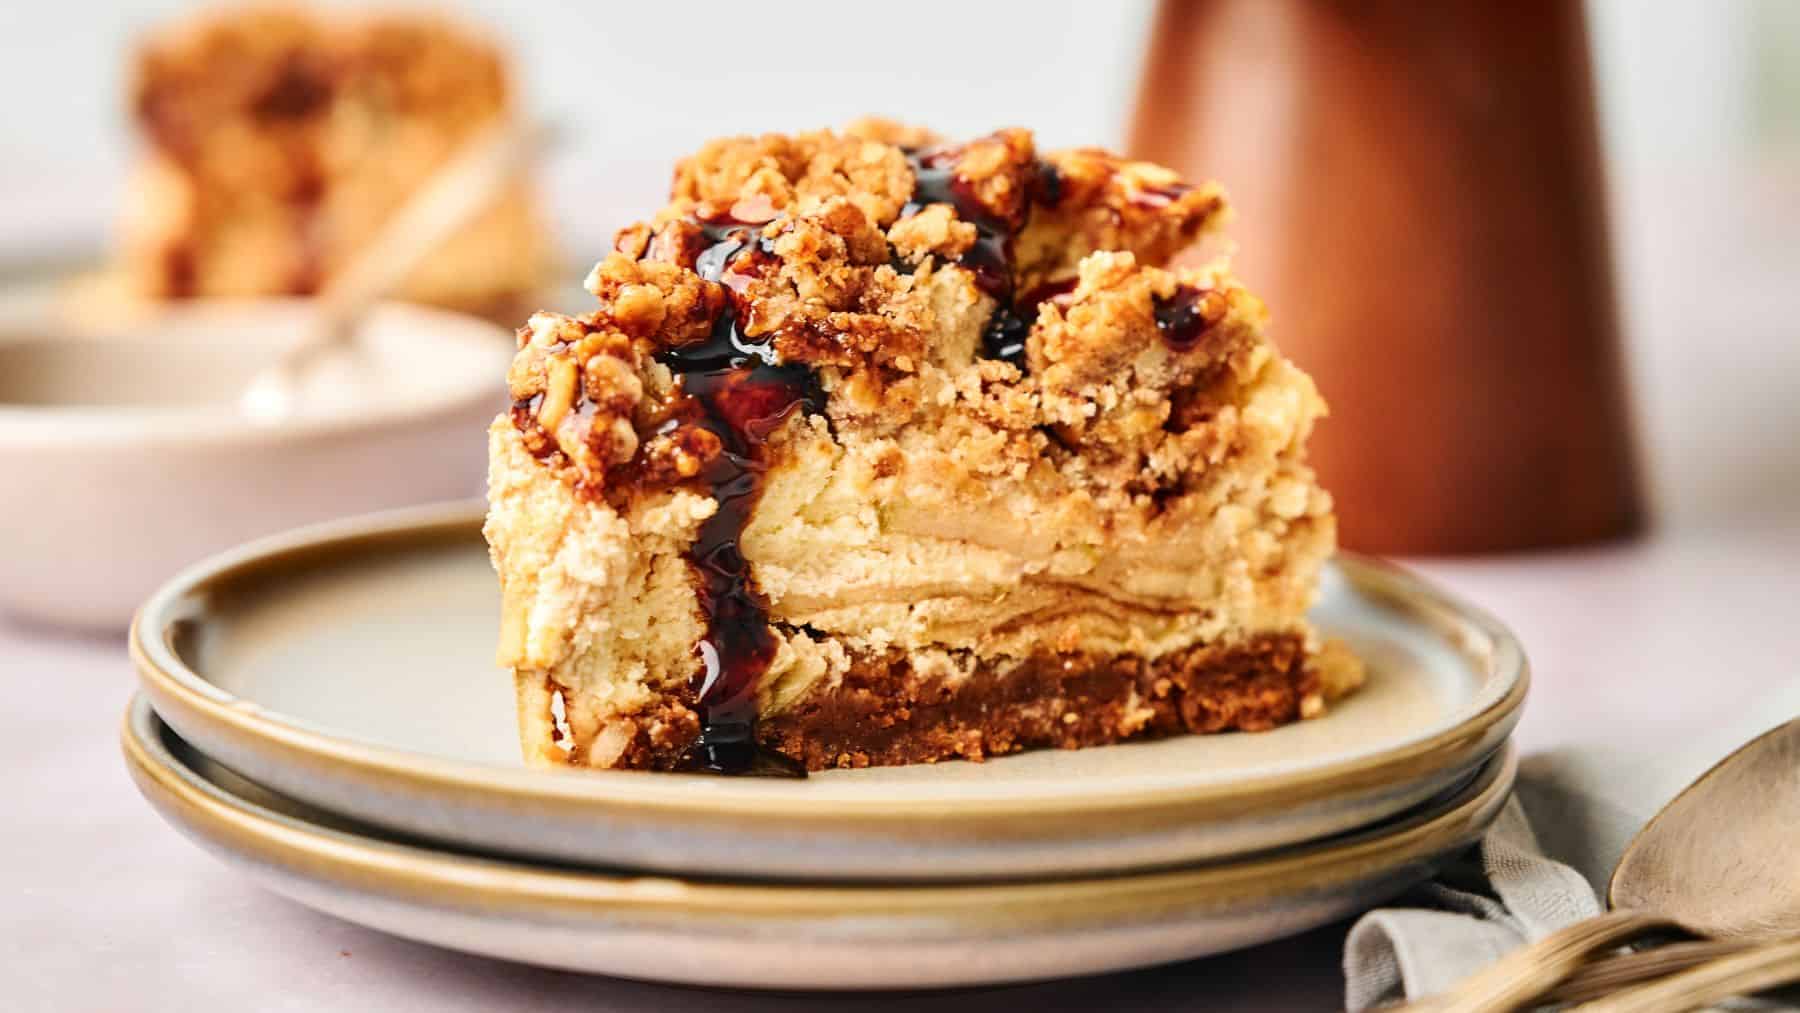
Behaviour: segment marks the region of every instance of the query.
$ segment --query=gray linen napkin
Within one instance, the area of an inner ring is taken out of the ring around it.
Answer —
[[[1531,756],[1522,761],[1516,792],[1479,847],[1432,880],[1395,901],[1398,906],[1369,912],[1354,925],[1345,944],[1346,1008],[1354,1013],[1386,1002],[1418,998],[1444,991],[1505,953],[1574,921],[1603,911],[1600,892],[1629,839],[1660,807],[1717,760],[1800,709],[1800,686],[1791,686],[1748,714],[1744,726],[1698,733],[1685,750],[1636,744],[1586,747]],[[1731,1004],[1732,1009],[1800,1009],[1766,1000]]]
[[[1573,868],[1544,856],[1517,794],[1509,802],[1476,851],[1402,899],[1408,906],[1372,911],[1354,924],[1345,945],[1346,1005],[1354,1012],[1386,1002],[1440,993],[1511,950],[1577,920],[1599,914],[1604,909],[1593,887]]]

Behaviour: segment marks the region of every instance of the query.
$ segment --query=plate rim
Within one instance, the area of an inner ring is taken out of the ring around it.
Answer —
[[[159,740],[158,728],[179,738],[141,692],[128,705],[121,724],[120,746],[132,780],[164,819],[201,842],[358,891],[434,907],[464,910],[529,909],[532,914],[781,918],[958,918],[963,925],[1005,922],[1014,932],[1064,923],[1072,916],[1141,912],[1146,902],[1162,909],[1200,902],[1218,906],[1296,896],[1392,873],[1471,844],[1493,823],[1515,787],[1518,747],[1508,742],[1450,795],[1371,828],[1267,853],[1174,868],[1021,881],[855,883],[697,880],[661,873],[568,867],[403,840],[325,826],[270,809],[219,786],[184,763]]]
[[[198,562],[166,582],[137,612],[128,635],[129,652],[143,689],[164,715],[174,711],[217,734],[277,751],[283,762],[416,794],[474,794],[489,802],[525,801],[575,807],[603,807],[607,814],[712,820],[752,818],[794,825],[829,823],[841,830],[846,819],[890,827],[943,818],[999,823],[1023,817],[1088,818],[1109,813],[1178,809],[1189,818],[1278,810],[1348,792],[1376,788],[1478,759],[1493,751],[1517,723],[1530,682],[1530,664],[1516,637],[1494,617],[1389,562],[1340,552],[1331,564],[1360,589],[1431,622],[1459,650],[1472,635],[1487,642],[1498,690],[1473,713],[1449,727],[1325,766],[1219,781],[1143,787],[1127,792],[916,798],[816,799],[780,790],[791,783],[748,778],[728,781],[701,775],[655,775],[637,771],[568,771],[502,767],[341,738],[227,692],[183,663],[174,645],[176,628],[202,618],[211,592],[223,585],[370,548],[397,550],[463,541],[478,533],[486,508],[477,500],[389,511],[332,521],[261,539]],[[704,789],[678,790],[684,782]]]

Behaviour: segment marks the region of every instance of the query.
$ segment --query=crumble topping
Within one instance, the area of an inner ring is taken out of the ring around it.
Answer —
[[[1202,376],[1249,372],[1262,307],[1240,287],[1210,271],[1173,272],[1158,267],[1221,218],[1225,204],[1217,187],[1184,185],[1169,170],[1087,149],[1038,157],[1030,132],[1014,127],[959,145],[945,145],[926,130],[864,120],[843,131],[720,139],[677,165],[670,203],[651,220],[625,228],[586,282],[601,305],[587,317],[533,321],[510,379],[515,403],[544,396],[554,360],[569,402],[559,394],[538,400],[537,427],[559,438],[529,437],[535,447],[557,448],[583,488],[605,489],[605,470],[633,464],[628,449],[645,448],[650,456],[629,469],[635,476],[692,477],[695,466],[669,466],[684,455],[705,457],[709,441],[656,430],[669,424],[668,411],[635,411],[646,389],[668,397],[671,377],[656,362],[657,353],[705,342],[725,316],[773,361],[817,370],[829,396],[827,415],[896,426],[935,409],[953,375],[972,369],[973,404],[988,421],[1017,432],[1053,426],[1058,440],[1124,445],[1207,420],[1202,398],[1172,399]],[[1021,353],[1012,363],[978,357],[968,322],[1013,311],[1026,320]],[[988,228],[1025,251],[1007,285],[984,284],[983,268],[962,263]],[[1157,314],[1185,291],[1202,325],[1177,341]],[[608,351],[590,371],[594,342],[572,342],[574,331],[605,334]],[[514,412],[528,430],[530,413]]]
[[[806,214],[835,198],[845,199],[873,225],[884,226],[895,220],[912,193],[912,171],[901,149],[879,141],[826,131],[791,136],[770,134],[754,138],[722,138],[707,143],[698,153],[677,163],[669,203],[658,219],[691,216],[714,219],[737,210],[749,211],[753,222],[761,210]]]

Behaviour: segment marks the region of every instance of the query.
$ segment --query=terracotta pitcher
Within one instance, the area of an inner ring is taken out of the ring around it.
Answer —
[[[1573,0],[1440,4],[1374,0],[1164,0],[1156,18],[1130,139],[1132,153],[1225,182],[1236,206],[1237,272],[1272,308],[1276,341],[1317,378],[1334,412],[1313,439],[1314,460],[1338,501],[1344,544],[1373,552],[1436,553],[1515,549],[1582,542],[1630,533],[1643,519],[1617,335],[1583,6]]]

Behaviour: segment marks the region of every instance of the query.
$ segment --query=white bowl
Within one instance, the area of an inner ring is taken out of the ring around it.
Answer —
[[[253,375],[303,333],[312,309],[303,300],[179,304],[110,334],[85,329],[48,306],[19,300],[0,314],[0,608],[35,621],[94,629],[122,629],[154,587],[194,560],[258,536],[333,517],[479,494],[485,456],[484,426],[505,403],[504,370],[514,345],[504,329],[476,318],[395,303],[377,309],[359,334],[356,354],[322,364],[310,377],[295,415],[276,424],[251,423],[236,410],[236,398]]]

